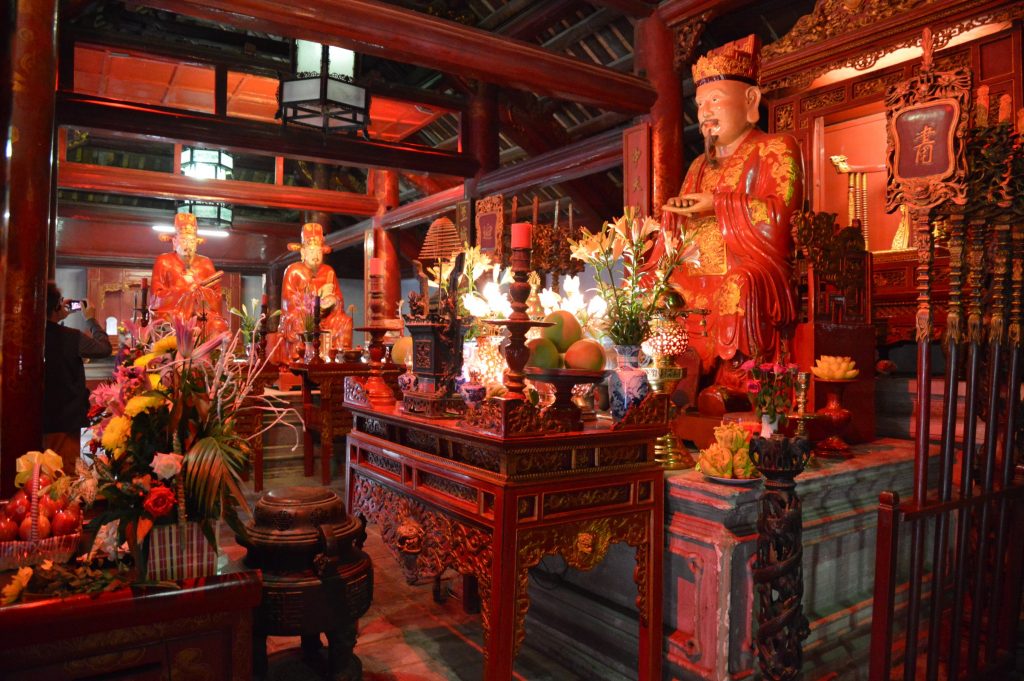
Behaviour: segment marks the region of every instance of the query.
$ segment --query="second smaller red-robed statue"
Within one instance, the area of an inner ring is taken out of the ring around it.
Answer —
[[[196,217],[189,213],[176,213],[174,223],[175,235],[160,234],[160,240],[172,242],[173,252],[161,254],[154,262],[152,277],[152,300],[156,319],[171,322],[177,317],[188,319],[196,317],[207,337],[227,330],[228,326],[223,317],[223,299],[220,282],[223,272],[217,271],[209,258],[198,254],[196,249],[205,240],[198,236]]]
[[[333,268],[323,263],[323,256],[332,250],[324,244],[322,225],[315,223],[308,223],[302,226],[301,244],[292,243],[288,245],[289,250],[300,252],[301,260],[288,266],[283,277],[281,330],[284,335],[289,359],[296,359],[302,356],[304,344],[303,333],[308,333],[314,298],[319,295],[321,315],[320,331],[330,331],[330,350],[351,350],[353,320],[344,310],[344,299]]]

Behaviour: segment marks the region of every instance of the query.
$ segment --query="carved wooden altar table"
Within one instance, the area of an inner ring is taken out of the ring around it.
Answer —
[[[352,424],[351,414],[342,406],[345,377],[369,377],[370,365],[360,362],[320,362],[310,363],[294,362],[288,365],[288,370],[302,378],[303,412],[303,421],[305,425],[303,432],[304,474],[308,478],[314,475],[313,430],[319,430],[321,450],[321,483],[327,486],[330,482],[330,465],[333,454],[333,439],[348,434]],[[384,364],[384,379],[400,398],[397,387],[398,364]],[[320,395],[319,408],[314,404],[313,393],[318,387]]]
[[[0,676],[7,680],[52,679],[132,679],[139,681],[162,679],[215,679],[219,681],[247,681],[251,680],[253,610],[262,597],[260,572],[246,571],[182,581],[179,588],[136,592],[126,587],[94,596],[82,595],[29,602],[0,608]]]
[[[241,411],[236,417],[235,429],[237,433],[249,439],[254,490],[261,493],[263,487],[264,450],[263,415],[263,410],[258,408],[260,399],[264,396],[268,387],[277,383],[281,372],[277,366],[271,363],[265,363],[252,379],[252,387],[244,405],[248,408]],[[243,474],[243,479],[248,480],[249,471],[247,467]],[[247,378],[249,370],[247,366],[246,373]]]
[[[623,542],[635,548],[637,597],[639,616],[639,679],[661,679],[664,474],[653,458],[653,442],[664,428],[646,425],[613,432],[606,423],[587,424],[583,431],[499,438],[467,429],[454,420],[430,419],[346,402],[354,417],[353,430],[348,434],[347,481],[349,512],[361,514],[379,525],[382,538],[395,556],[408,580],[437,576],[448,567],[478,580],[486,651],[484,679],[494,681],[512,679],[514,658],[525,636],[524,624],[528,608],[528,571],[545,556],[560,554],[569,566],[587,571],[603,560],[611,543]]]

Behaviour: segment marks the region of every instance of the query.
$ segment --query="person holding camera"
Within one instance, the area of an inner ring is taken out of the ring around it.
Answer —
[[[44,448],[51,449],[62,457],[65,472],[72,474],[81,450],[81,429],[88,425],[89,391],[86,385],[83,358],[100,358],[110,356],[112,351],[106,332],[95,319],[95,309],[85,301],[65,300],[56,284],[49,282],[47,289],[47,319],[44,352],[44,407],[43,416]],[[64,326],[60,323],[73,312],[80,309],[88,328],[88,333]]]

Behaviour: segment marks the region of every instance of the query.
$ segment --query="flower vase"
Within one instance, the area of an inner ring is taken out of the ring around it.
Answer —
[[[308,332],[303,334],[304,349],[303,362],[307,364],[311,363],[315,359],[316,355],[314,341],[314,334]]]
[[[621,420],[630,408],[639,404],[650,391],[646,373],[639,367],[640,361],[640,347],[636,345],[615,345],[617,366],[609,377],[609,403],[612,416],[615,420]]]

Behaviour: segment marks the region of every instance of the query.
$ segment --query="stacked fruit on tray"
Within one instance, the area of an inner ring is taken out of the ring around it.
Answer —
[[[859,370],[855,368],[855,362],[850,356],[832,356],[822,355],[817,359],[812,371],[817,378],[825,380],[848,380],[856,378],[859,374]]]
[[[603,369],[605,365],[605,356],[603,347],[597,341],[583,337],[582,327],[574,315],[567,311],[559,310],[547,315],[544,321],[553,325],[542,329],[540,337],[531,339],[526,343],[531,352],[527,366],[545,369],[554,369],[563,368],[596,371]]]

